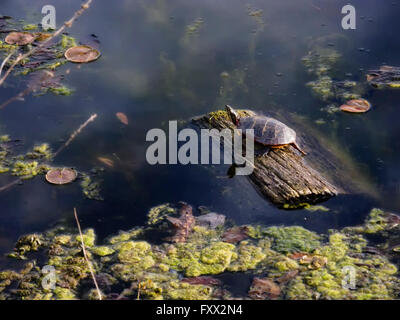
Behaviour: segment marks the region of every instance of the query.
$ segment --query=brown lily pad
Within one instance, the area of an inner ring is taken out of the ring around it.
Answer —
[[[281,284],[285,284],[292,280],[293,279],[298,275],[299,271],[300,270],[293,270],[289,271],[282,276],[277,279],[277,281]]]
[[[367,100],[363,99],[353,99],[355,100],[350,100],[348,101],[340,107],[341,110],[346,112],[355,113],[363,113],[368,111],[371,107],[371,105]]]
[[[36,36],[32,34],[27,32],[11,32],[6,36],[5,41],[7,44],[16,45],[26,45],[31,43],[35,40]]]
[[[254,278],[250,289],[248,295],[253,299],[261,300],[270,299],[276,299],[281,294],[281,290],[279,286],[274,282],[271,280],[267,278]]]
[[[71,62],[78,63],[86,63],[91,62],[97,60],[100,56],[100,52],[97,50],[89,46],[85,45],[79,45],[81,46],[77,46],[69,48],[64,54],[66,59]]]
[[[195,223],[195,219],[192,212],[192,207],[187,204],[182,202],[179,210],[179,214],[180,214],[179,218],[168,216],[166,218],[170,223],[173,227],[173,236],[167,238],[167,240],[176,243],[185,242],[193,228]]]
[[[59,168],[55,169],[52,169],[48,171],[46,175],[46,179],[49,183],[61,185],[63,184],[67,184],[73,182],[77,177],[77,173],[74,169],[68,168]]]
[[[182,282],[184,282],[195,285],[202,285],[213,286],[217,286],[221,285],[221,281],[215,278],[208,276],[197,276],[199,277],[184,278],[183,277]]]
[[[234,227],[229,229],[223,234],[222,239],[225,242],[232,243],[236,243],[248,238],[248,227],[246,226],[241,226],[239,227]]]

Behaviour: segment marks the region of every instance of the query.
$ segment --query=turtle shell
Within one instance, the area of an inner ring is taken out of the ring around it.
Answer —
[[[248,117],[240,119],[239,123],[238,128],[243,130],[248,129],[254,129],[254,140],[259,143],[272,146],[277,145],[285,145],[295,143],[296,139],[296,132],[283,123],[273,118],[262,116],[255,116],[253,117]]]

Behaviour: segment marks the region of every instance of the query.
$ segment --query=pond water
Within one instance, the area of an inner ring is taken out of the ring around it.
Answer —
[[[373,104],[372,110],[362,116],[342,113],[332,114],[319,110],[328,104],[313,95],[306,83],[315,79],[304,67],[302,60],[317,39],[328,39],[329,46],[342,54],[335,73],[336,78],[365,82],[365,71],[385,64],[400,66],[400,43],[398,39],[400,2],[368,0],[351,1],[357,10],[357,30],[341,29],[341,8],[347,1],[300,0],[296,1],[253,0],[249,1],[229,0],[211,1],[121,0],[113,2],[95,0],[89,10],[68,31],[82,43],[91,43],[94,33],[100,42],[101,58],[96,62],[81,66],[66,64],[56,71],[65,75],[64,84],[75,90],[72,96],[45,95],[38,97],[27,95],[24,101],[15,101],[0,112],[0,133],[22,141],[16,152],[25,153],[36,143],[48,142],[55,151],[93,112],[99,115],[56,159],[54,165],[75,167],[79,171],[90,171],[93,167],[104,166],[97,157],[106,157],[115,160],[114,168],[107,168],[101,176],[103,201],[84,199],[78,183],[56,188],[46,183],[42,176],[0,193],[0,255],[9,252],[20,235],[32,232],[40,232],[60,223],[74,227],[73,208],[77,207],[83,228],[94,227],[100,238],[144,223],[149,208],[166,202],[175,203],[180,200],[224,214],[238,224],[259,222],[268,225],[302,225],[309,229],[319,231],[360,223],[374,206],[400,212],[400,145],[398,124],[400,91],[380,91],[369,88],[364,96]],[[153,128],[166,128],[169,120],[182,121],[219,108],[227,103],[265,112],[295,113],[308,119],[311,127],[327,137],[349,155],[353,166],[369,191],[332,199],[324,203],[331,212],[287,211],[277,209],[255,191],[248,179],[242,177],[226,178],[227,166],[174,165],[152,166],[146,163],[146,133]],[[41,9],[48,1],[2,0],[0,14],[23,20],[27,23],[40,23]],[[0,99],[5,101],[27,87],[24,77],[10,77],[0,91]],[[54,0],[58,25],[70,17],[82,2]],[[114,115],[118,112],[124,112],[129,119],[129,126],[122,125]],[[6,185],[12,178],[2,174],[0,185]],[[9,262],[0,257],[0,269]]]

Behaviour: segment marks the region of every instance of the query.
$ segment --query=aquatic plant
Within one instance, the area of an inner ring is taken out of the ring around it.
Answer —
[[[298,226],[293,226],[291,227],[271,227],[263,230],[263,234],[273,239],[272,248],[273,249],[279,252],[285,253],[298,251],[305,252],[309,252],[313,250],[320,245],[320,236],[315,233]]]
[[[100,188],[101,186],[100,181],[93,181],[91,177],[87,174],[85,173],[81,173],[82,179],[80,185],[81,185],[84,196],[90,199],[102,201],[103,199],[100,192]]]
[[[156,223],[122,232],[108,239],[107,244],[96,244],[96,237],[93,229],[86,230],[82,235],[102,296],[112,296],[111,287],[117,283],[125,289],[117,296],[146,299],[212,299],[229,297],[230,293],[221,289],[221,282],[207,275],[220,274],[226,272],[252,272],[255,277],[249,289],[249,297],[253,299],[394,299],[400,292],[400,282],[396,267],[385,256],[366,249],[369,244],[362,234],[348,228],[338,231],[332,230],[327,237],[297,226],[288,227],[247,225],[249,239],[233,244],[221,240],[225,230],[212,229],[206,226],[194,226],[186,241],[173,244],[166,242],[154,244],[142,239],[148,231],[163,232],[163,224]],[[67,233],[64,228],[56,228],[45,233],[24,236],[17,242],[12,258],[29,259],[38,251],[45,252],[48,259],[41,262],[56,267],[57,279],[55,290],[45,290],[39,284],[44,277],[30,261],[22,271],[3,270],[0,274],[0,299],[78,299],[84,297],[96,299],[95,290],[86,286],[90,271],[82,253],[79,234]],[[383,220],[383,211],[375,210],[366,221],[366,225],[387,225]],[[343,285],[347,268],[354,268],[357,286],[352,289]],[[175,209],[167,204],[150,210],[153,214]],[[364,227],[370,231],[376,228]]]
[[[347,100],[358,99],[364,94],[365,90],[364,86],[360,85],[355,81],[346,80],[342,81],[333,80],[333,71],[341,56],[337,51],[331,48],[324,48],[316,44],[307,55],[302,58],[302,62],[307,69],[308,73],[315,75],[318,78],[305,84],[312,89],[312,91],[316,97],[325,102],[339,101],[343,102]]]

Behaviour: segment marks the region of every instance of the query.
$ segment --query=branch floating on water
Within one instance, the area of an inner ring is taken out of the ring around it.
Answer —
[[[97,118],[97,114],[92,114],[89,119],[84,122],[77,130],[72,133],[70,137],[64,145],[63,145],[55,152],[54,157],[55,157],[65,148],[73,141],[76,137],[89,123],[93,121]]]

